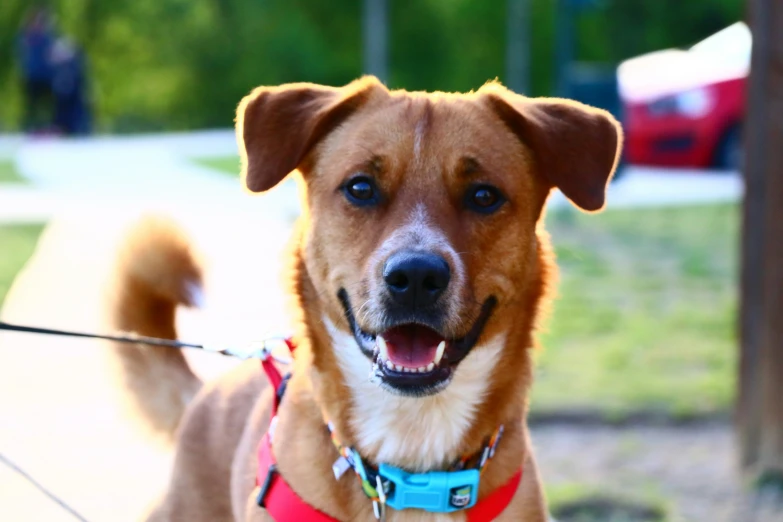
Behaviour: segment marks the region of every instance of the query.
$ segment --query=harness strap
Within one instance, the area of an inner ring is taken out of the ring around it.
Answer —
[[[506,509],[511,502],[517,490],[522,478],[522,467],[505,485],[497,489],[488,496],[478,502],[471,508],[467,510],[467,522],[485,522],[494,520],[497,517]]]
[[[262,367],[275,393],[272,407],[271,418],[276,416],[281,397],[281,395],[278,391],[284,380],[284,378],[274,363],[274,359],[269,352],[266,356],[261,358]],[[284,341],[290,352],[293,353],[296,346],[290,338],[286,338]]]
[[[256,476],[256,485],[258,489],[257,504],[265,509],[275,522],[341,522],[303,501],[277,472],[276,463],[272,450],[270,434],[273,428],[281,398],[284,384],[286,380],[274,364],[271,353],[261,359],[262,367],[275,391],[270,424],[270,428],[261,441],[258,448],[258,466]],[[517,490],[522,478],[522,468],[506,483],[466,511],[467,522],[486,522],[494,520],[507,508]],[[296,347],[289,338],[284,341],[292,353]]]
[[[271,446],[268,432],[259,445],[258,456],[258,466],[257,483],[259,487],[258,504],[265,508],[275,522],[340,522],[308,504],[298,495],[294,491],[276,471],[276,463]],[[262,484],[258,484],[263,472],[267,474]]]

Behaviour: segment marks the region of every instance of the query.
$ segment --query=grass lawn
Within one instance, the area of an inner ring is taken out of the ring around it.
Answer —
[[[18,172],[13,162],[9,160],[0,160],[0,183],[25,183],[28,181],[22,177]]]
[[[737,306],[738,207],[732,204],[675,208],[607,211],[597,216],[565,211],[548,215],[547,226],[552,235],[561,269],[559,296],[546,332],[540,337],[543,348],[537,354],[538,366],[532,401],[532,411],[597,410],[610,417],[636,411],[661,412],[676,416],[729,411],[733,397],[736,364],[735,317]]]
[[[16,275],[32,254],[36,245],[39,236],[43,229],[43,225],[0,225],[0,308]]]
[[[196,158],[193,161],[198,164],[231,175],[238,177],[240,172],[240,162],[238,156],[227,156],[223,157],[218,157]]]
[[[606,488],[595,485],[570,484],[565,486],[555,487],[546,487],[546,495],[549,508],[553,516],[560,522],[673,522],[669,508],[664,498],[646,491],[637,492],[632,496],[616,493],[607,493]]]

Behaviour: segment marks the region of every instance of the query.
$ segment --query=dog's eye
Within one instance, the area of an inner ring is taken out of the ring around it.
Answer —
[[[479,185],[470,188],[466,195],[466,206],[472,210],[482,213],[491,213],[498,209],[505,201],[499,190],[494,187],[486,185]]]
[[[371,205],[376,203],[378,198],[377,191],[373,182],[370,178],[363,176],[358,176],[351,179],[343,185],[343,190],[348,200],[355,205]]]

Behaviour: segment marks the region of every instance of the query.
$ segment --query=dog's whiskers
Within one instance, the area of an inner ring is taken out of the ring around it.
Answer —
[[[316,292],[316,296],[320,299],[322,299],[325,295],[333,293],[331,289],[325,289],[325,290],[318,292]],[[356,281],[358,282],[351,283],[343,286],[346,290],[351,289],[352,289],[357,286],[361,286],[363,283],[363,281]]]

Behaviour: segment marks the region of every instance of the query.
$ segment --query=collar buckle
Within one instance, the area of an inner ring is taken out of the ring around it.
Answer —
[[[266,508],[266,498],[277,473],[277,465],[273,463],[269,466],[266,477],[263,483],[259,488],[259,491],[256,500],[257,505],[263,508]]]
[[[413,508],[433,512],[447,513],[467,509],[474,506],[477,502],[480,472],[476,469],[447,472],[441,471],[433,471],[417,474],[409,473],[399,468],[385,464],[380,464],[379,476],[394,484],[385,502],[395,510],[400,510]]]

